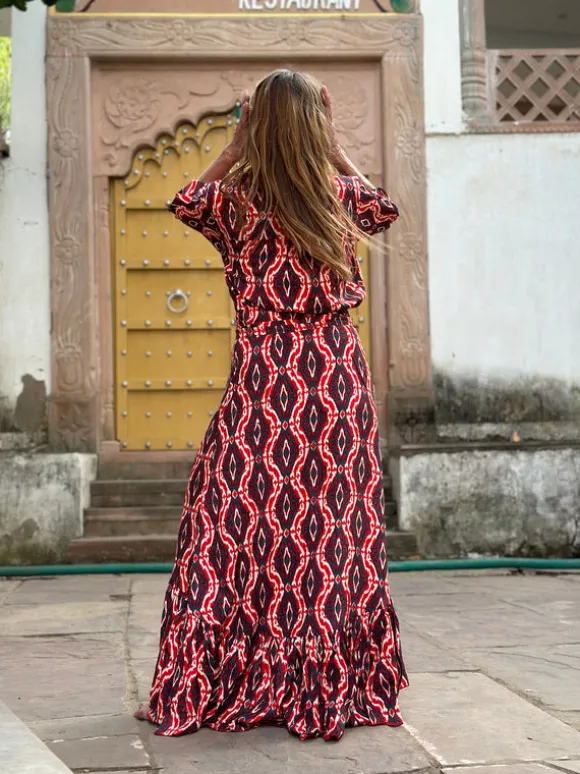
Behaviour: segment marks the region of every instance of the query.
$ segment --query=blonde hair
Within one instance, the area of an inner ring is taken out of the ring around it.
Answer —
[[[287,70],[276,70],[259,83],[252,99],[247,136],[240,163],[222,181],[223,192],[231,189],[240,219],[244,217],[250,201],[274,218],[302,258],[310,256],[326,265],[344,279],[352,279],[352,269],[347,248],[348,242],[357,240],[362,236],[347,214],[339,198],[330,161],[333,141],[333,133],[319,83],[309,75]]]

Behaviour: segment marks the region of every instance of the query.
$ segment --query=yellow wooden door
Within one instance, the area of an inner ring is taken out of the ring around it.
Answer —
[[[113,182],[116,339],[117,433],[123,449],[134,450],[181,450],[197,448],[211,417],[218,408],[230,369],[230,355],[234,331],[232,306],[223,277],[221,256],[201,235],[179,223],[167,211],[167,204],[189,179],[195,179],[220,153],[233,136],[235,120],[232,114],[206,118],[197,126],[186,124],[180,126],[174,136],[163,135],[155,148],[137,153],[127,179]]]
[[[233,136],[235,121],[233,114],[208,117],[195,126],[186,122],[174,134],[160,137],[156,147],[136,153],[128,178],[114,181],[112,193],[114,234],[114,270],[117,436],[124,450],[185,450],[198,448],[210,420],[219,406],[229,373],[231,350],[235,336],[234,311],[223,276],[221,256],[201,235],[175,220],[167,211],[167,204],[189,179],[195,179],[219,154]],[[352,313],[368,354],[370,349],[367,303]],[[368,258],[367,247],[360,245],[359,256],[364,271]]]
[[[357,256],[367,289],[367,298],[360,307],[351,311],[351,317],[358,331],[361,341],[369,362],[371,362],[370,310],[369,261],[369,246],[363,242],[360,242],[357,247]]]

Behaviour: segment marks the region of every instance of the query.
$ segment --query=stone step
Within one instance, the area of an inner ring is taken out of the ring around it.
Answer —
[[[188,479],[176,479],[102,480],[98,479],[91,484],[91,509],[169,506],[181,507],[183,503]],[[391,529],[397,529],[397,507],[393,500],[388,481],[385,481],[385,491],[387,526]]]
[[[120,452],[115,454],[109,453],[100,457],[98,465],[98,480],[106,481],[117,480],[169,480],[173,479],[188,480],[195,460],[195,453],[187,452]],[[392,480],[390,474],[383,475],[383,481],[386,492],[392,492]]]
[[[73,541],[68,550],[68,561],[73,564],[173,562],[176,548],[176,537],[164,534],[151,534],[146,536],[88,537]],[[417,543],[414,533],[388,532],[387,537],[390,561],[417,558]]]
[[[195,459],[195,453],[187,452],[121,452],[100,456],[98,468],[98,480],[165,480],[176,479],[181,480],[188,479]]]
[[[102,507],[90,508],[85,512],[84,537],[146,536],[153,534],[176,535],[182,513],[183,493],[178,504],[132,507]],[[386,517],[387,529],[396,532],[398,528],[397,517],[397,509],[395,503],[386,503]]]
[[[168,535],[174,538],[177,534],[182,511],[183,492],[180,505],[174,506],[152,506],[123,508],[90,508],[85,513],[84,536],[88,538],[131,537],[146,537],[152,535]]]
[[[188,482],[188,479],[156,479],[150,480],[144,479],[142,480],[96,480],[91,485],[91,508],[106,508],[162,506],[182,506]]]
[[[72,542],[68,550],[68,561],[72,564],[137,563],[160,562],[171,562],[174,558],[176,546],[176,536],[162,535],[107,537],[86,537]]]

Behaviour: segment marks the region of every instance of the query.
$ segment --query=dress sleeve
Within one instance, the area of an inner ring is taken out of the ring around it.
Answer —
[[[357,227],[365,234],[374,235],[387,230],[390,226],[399,216],[398,209],[384,189],[379,187],[373,190],[366,188],[358,178],[343,178],[346,188],[344,196],[344,201],[349,215]]]
[[[177,194],[168,208],[176,218],[193,229],[200,232],[222,253],[224,248],[224,234],[221,225],[220,208],[223,202],[219,181],[206,183],[193,180]]]

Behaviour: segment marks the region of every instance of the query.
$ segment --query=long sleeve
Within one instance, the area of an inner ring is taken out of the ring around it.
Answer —
[[[169,210],[181,221],[193,229],[203,234],[219,251],[223,253],[224,243],[224,234],[220,222],[220,209],[223,199],[220,189],[220,181],[205,183],[193,180],[187,186],[177,193],[173,201],[169,206]]]
[[[358,178],[349,177],[340,179],[344,187],[343,200],[347,212],[352,220],[363,233],[370,235],[374,235],[387,230],[390,226],[399,216],[398,209],[384,189],[379,187],[374,190],[367,189]]]

